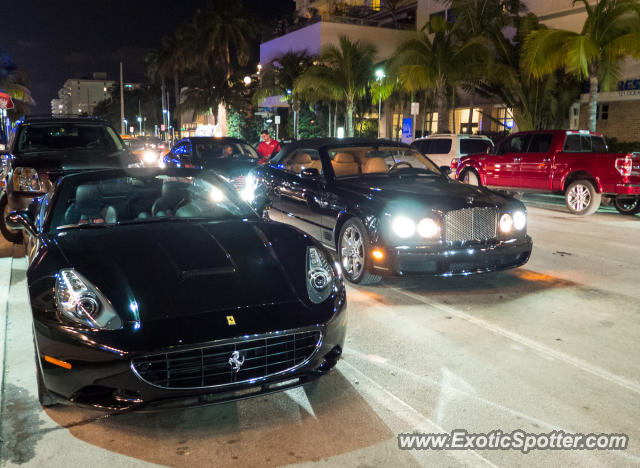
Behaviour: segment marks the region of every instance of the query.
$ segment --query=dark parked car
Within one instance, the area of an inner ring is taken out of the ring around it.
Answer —
[[[258,163],[259,155],[251,145],[243,140],[229,137],[224,138],[208,137],[190,137],[178,141],[164,158],[164,165],[168,167],[179,167],[212,169],[227,178],[232,184],[245,198],[253,192],[249,190],[244,191],[245,187],[252,187],[253,182],[246,179],[250,172]]]
[[[42,117],[28,118],[18,126],[7,149],[0,152],[0,232],[8,241],[18,243],[22,241],[22,233],[9,228],[5,222],[6,215],[12,211],[25,209],[33,198],[40,197],[50,190],[58,177],[65,172],[101,168],[116,168],[125,167],[138,162],[126,148],[118,135],[106,121],[90,118]]]
[[[97,407],[117,409],[177,399],[181,405],[194,398],[202,402],[221,401],[278,391],[308,382],[330,371],[340,358],[345,338],[346,312],[345,288],[337,265],[332,265],[325,249],[302,232],[281,224],[262,220],[219,175],[209,172],[180,169],[134,169],[89,172],[66,176],[35,210],[11,213],[11,226],[29,231],[27,280],[33,316],[40,402],[47,405],[59,399]]]
[[[439,168],[420,153],[405,145],[384,140],[321,139],[293,142],[272,159],[270,165],[257,169],[256,208],[268,207],[269,217],[298,227],[338,253],[345,277],[353,282],[376,282],[384,275],[401,275],[420,274],[445,275],[468,274],[517,267],[528,261],[532,248],[531,238],[526,234],[526,210],[521,202],[478,187],[471,187],[448,178],[449,167]]]

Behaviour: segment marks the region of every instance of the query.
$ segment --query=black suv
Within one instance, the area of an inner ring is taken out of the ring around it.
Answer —
[[[107,121],[87,117],[49,116],[45,117],[28,117],[17,126],[10,139],[7,149],[0,152],[0,232],[10,242],[19,243],[22,239],[22,233],[7,227],[6,216],[12,211],[25,210],[34,198],[40,197],[49,191],[58,178],[64,173],[91,169],[127,167],[137,163],[137,159],[131,155],[116,132]]]

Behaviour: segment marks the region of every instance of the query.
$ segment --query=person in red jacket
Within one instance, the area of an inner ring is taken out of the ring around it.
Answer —
[[[261,164],[265,164],[268,162],[272,155],[276,154],[281,148],[279,142],[271,138],[270,134],[267,130],[263,130],[261,133],[262,142],[259,145],[257,151],[261,158],[259,162]]]

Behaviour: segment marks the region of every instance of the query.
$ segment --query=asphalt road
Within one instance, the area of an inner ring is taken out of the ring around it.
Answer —
[[[349,287],[349,332],[344,357],[337,370],[311,387],[240,402],[160,413],[133,413],[114,416],[65,406],[43,411],[37,402],[29,313],[25,288],[25,259],[0,258],[0,362],[4,362],[2,390],[0,454],[3,466],[210,466],[273,466],[286,464],[333,466],[634,466],[640,465],[640,286],[640,216],[628,218],[606,209],[588,218],[570,217],[556,198],[529,198],[529,230],[535,245],[531,261],[522,269],[468,278],[388,280],[375,287]],[[438,451],[399,451],[396,434],[411,432],[444,432],[462,428],[472,433],[521,429],[538,434],[558,430],[582,433],[625,433],[631,438],[627,451],[535,451],[525,455],[517,451],[476,450]]]

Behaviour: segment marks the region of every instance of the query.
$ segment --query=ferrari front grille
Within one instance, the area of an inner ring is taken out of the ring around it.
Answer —
[[[274,332],[249,339],[239,338],[201,347],[149,355],[132,359],[131,367],[140,379],[154,386],[169,389],[187,389],[215,387],[259,381],[274,375],[292,371],[302,366],[309,361],[321,346],[322,332],[316,329],[309,331],[287,332]]]
[[[492,207],[474,207],[451,211],[445,214],[444,221],[444,237],[446,242],[481,241],[489,240],[495,238],[497,234],[497,209]]]

